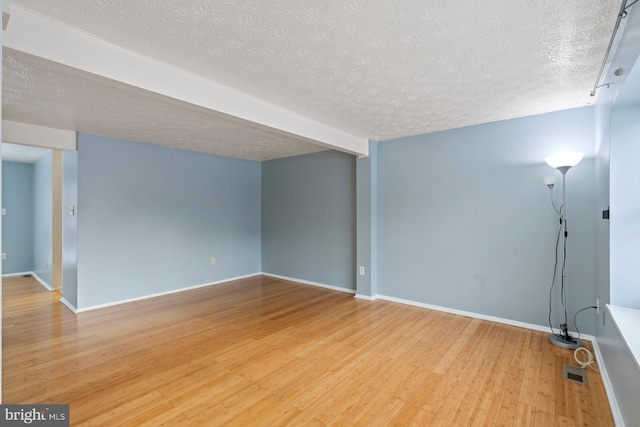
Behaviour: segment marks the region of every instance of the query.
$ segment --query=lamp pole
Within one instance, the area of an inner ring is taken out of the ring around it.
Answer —
[[[549,337],[549,341],[556,346],[567,349],[575,349],[583,346],[581,341],[571,336],[568,331],[568,309],[566,271],[567,241],[568,237],[567,224],[566,175],[567,171],[574,165],[581,160],[582,156],[573,164],[567,165],[556,165],[546,159],[549,164],[559,170],[562,174],[562,187],[562,204],[558,212],[562,228],[563,241],[562,260],[561,283],[561,295],[563,310],[563,322],[560,326],[560,335],[553,332]],[[552,189],[552,185],[548,188]]]
[[[561,327],[562,336],[567,340],[571,340],[572,338],[568,332],[568,319],[567,308],[568,302],[567,297],[566,274],[566,254],[568,234],[567,227],[567,219],[566,221],[567,213],[566,188],[566,174],[570,167],[565,166],[558,168],[561,171],[563,179],[563,188],[562,201],[561,214],[560,218],[562,223],[563,245],[563,263],[561,276],[562,298],[564,313],[564,322],[560,325]]]

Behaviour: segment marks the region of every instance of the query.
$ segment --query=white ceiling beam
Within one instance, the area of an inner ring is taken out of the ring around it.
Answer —
[[[2,142],[54,149],[74,151],[77,149],[77,133],[72,131],[56,129],[52,128],[10,121],[2,120]]]
[[[211,110],[217,113],[256,123],[327,147],[357,155],[368,155],[368,139],[345,132],[250,95],[169,65],[111,44],[58,22],[32,12],[12,4],[11,23],[3,35],[3,46],[109,79]]]
[[[6,31],[8,24],[10,17],[10,0],[3,0],[2,3],[2,29]]]

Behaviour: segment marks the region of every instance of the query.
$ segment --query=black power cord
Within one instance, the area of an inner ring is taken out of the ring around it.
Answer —
[[[576,331],[578,334],[578,338],[580,338],[580,332],[578,328],[577,321],[577,315],[581,312],[590,309],[596,309],[599,307],[595,306],[588,306],[577,311],[575,315],[574,316],[574,326],[575,324]]]
[[[555,282],[557,276],[558,258],[558,251],[560,239],[562,232],[562,220],[560,220],[560,228],[559,226],[557,237],[555,249],[555,261],[553,273],[553,276],[549,293],[549,311],[548,320],[550,328],[552,334],[558,337],[562,337],[562,335],[556,334],[554,331],[551,320],[552,312],[552,295]]]
[[[564,231],[563,248],[562,269],[561,292],[561,300],[563,308],[563,313],[564,317],[566,323],[560,324],[563,339],[568,341],[572,341],[573,337],[569,334],[568,330],[567,309],[568,311],[567,302],[565,298],[566,294],[565,289],[566,266],[567,246],[567,239],[568,235],[567,226],[567,221],[564,217]],[[563,222],[563,218],[561,216],[560,221],[561,227]]]

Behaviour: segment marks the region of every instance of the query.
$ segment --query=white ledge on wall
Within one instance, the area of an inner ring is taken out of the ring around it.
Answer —
[[[606,306],[623,338],[629,350],[633,356],[638,367],[640,370],[640,310],[606,304]]]

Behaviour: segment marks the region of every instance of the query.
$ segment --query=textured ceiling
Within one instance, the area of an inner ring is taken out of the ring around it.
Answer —
[[[2,160],[5,161],[25,163],[34,163],[51,150],[38,147],[25,146],[7,143],[1,143],[2,156]]]
[[[12,0],[13,4],[23,6],[104,40],[256,96],[342,130],[377,141],[582,106],[594,102],[589,95],[605,53],[621,1],[617,0],[488,0],[480,2],[405,0],[330,0],[313,2],[240,0]],[[50,115],[50,111],[39,110],[47,101],[57,110],[62,103],[80,102],[64,107],[63,118],[52,116],[50,126],[60,119],[67,126],[84,125],[87,131],[149,141],[168,129],[146,129],[147,135],[128,134],[143,121],[150,128],[163,125],[163,113],[174,114],[174,107],[188,125],[203,126],[208,114],[166,102],[147,112],[147,107],[159,101],[125,90],[101,100],[108,86],[69,81],[74,74],[40,69],[21,58],[8,57],[5,51],[5,68],[15,67],[2,80],[10,96],[20,91],[24,71],[34,79],[51,77],[61,84],[46,91],[49,100],[37,101],[38,92],[23,100],[23,107],[3,99],[6,114],[16,120],[27,119],[33,109],[35,114]],[[265,140],[265,151],[276,150],[268,158],[290,155],[284,150],[277,154],[277,145],[304,144],[303,153],[310,144],[254,128],[242,123],[223,123],[221,132],[202,132],[197,145],[180,138],[187,127],[174,123],[176,144],[193,149],[232,146],[240,141],[249,152],[257,148],[247,140],[256,133]],[[97,100],[98,108],[82,102]],[[120,102],[129,104],[120,115]],[[241,157],[245,154],[226,154]]]
[[[104,79],[81,76],[66,67],[6,49],[3,58],[3,118],[10,121],[23,122],[54,128],[70,129],[83,132],[149,143],[161,143],[176,148],[213,153],[219,155],[259,161],[325,150],[325,147],[286,136],[268,128],[216,115],[188,104],[166,98]]]

